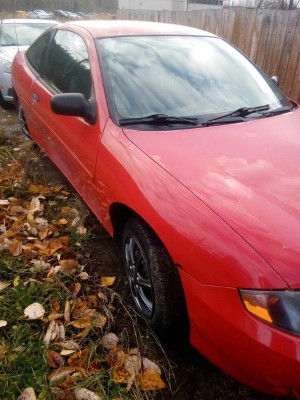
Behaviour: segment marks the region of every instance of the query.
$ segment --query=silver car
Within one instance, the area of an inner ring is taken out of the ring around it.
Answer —
[[[19,51],[27,49],[39,35],[51,26],[58,24],[58,21],[20,19],[8,19],[0,21],[0,105],[4,108],[9,107],[13,102],[13,96],[11,82],[11,67],[14,56]]]

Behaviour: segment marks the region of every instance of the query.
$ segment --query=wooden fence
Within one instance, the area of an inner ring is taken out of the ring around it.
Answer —
[[[287,96],[300,103],[300,11],[295,10],[291,11],[264,9],[260,10],[240,8],[225,8],[223,9],[212,9],[197,11],[182,12],[166,11],[124,10],[118,10],[117,19],[123,19],[142,20],[171,23],[191,26],[208,31],[226,39],[237,47],[249,57],[269,76],[279,75],[280,86]]]

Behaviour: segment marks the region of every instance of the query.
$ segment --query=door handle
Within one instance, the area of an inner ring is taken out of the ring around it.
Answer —
[[[39,98],[38,94],[34,93],[32,95],[32,99],[37,102],[39,102],[40,99]]]

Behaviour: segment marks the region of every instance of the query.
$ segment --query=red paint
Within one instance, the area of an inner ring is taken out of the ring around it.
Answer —
[[[191,343],[211,361],[239,380],[260,390],[275,394],[288,394],[292,385],[299,387],[300,373],[300,338],[282,331],[251,316],[244,308],[238,294],[237,288],[262,289],[300,289],[300,216],[300,134],[300,109],[286,114],[245,123],[172,131],[136,131],[115,126],[110,119],[93,37],[139,34],[187,34],[202,35],[201,31],[168,25],[101,21],[101,25],[94,22],[65,24],[66,28],[80,33],[88,45],[93,75],[97,108],[97,124],[89,125],[81,118],[55,115],[50,108],[51,94],[29,69],[22,53],[17,54],[13,67],[13,86],[25,110],[30,131],[35,141],[43,148],[76,188],[109,232],[113,234],[110,207],[116,203],[124,204],[142,217],[158,235],[174,260],[178,264],[186,297],[191,327]],[[35,103],[31,93],[37,93],[41,101]]]

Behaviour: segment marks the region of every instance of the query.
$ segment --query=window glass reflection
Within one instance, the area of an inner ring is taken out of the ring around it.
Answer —
[[[160,36],[131,37],[107,38],[97,40],[107,68],[112,97],[118,112],[122,118],[141,117],[158,113],[180,116],[215,114],[229,112],[241,107],[253,107],[270,104],[272,108],[277,108],[287,104],[287,100],[277,88],[267,82],[258,70],[240,53],[221,39],[208,37]]]

